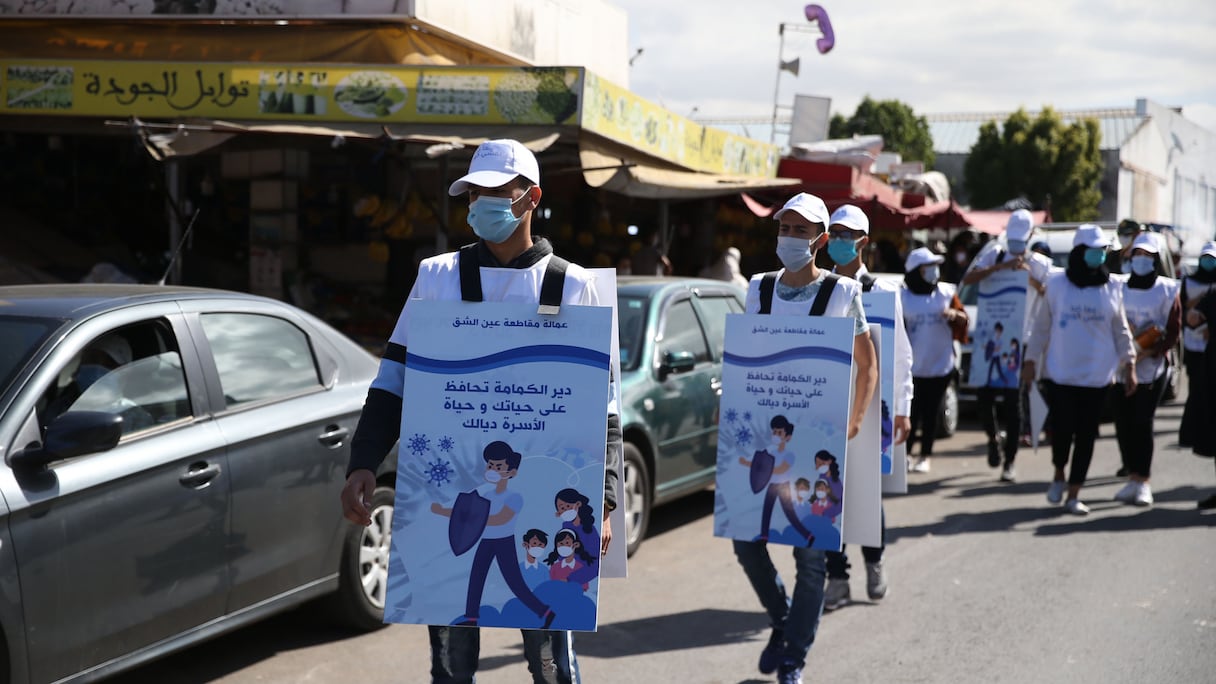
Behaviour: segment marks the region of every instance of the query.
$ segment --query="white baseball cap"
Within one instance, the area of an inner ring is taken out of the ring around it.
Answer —
[[[1210,241],[1205,243],[1202,247],[1200,252],[1200,256],[1209,256],[1216,257],[1216,242]]]
[[[908,254],[905,264],[905,272],[910,272],[924,265],[931,264],[939,264],[944,262],[944,257],[936,254],[926,247],[921,247],[913,250]]]
[[[534,154],[518,141],[510,139],[498,139],[484,142],[476,150],[471,160],[468,173],[450,185],[448,192],[453,196],[459,195],[467,191],[470,185],[486,188],[496,188],[504,185],[520,175],[538,186],[540,181],[539,167]]]
[[[783,214],[792,209],[812,223],[820,223],[827,227],[829,220],[829,213],[823,200],[816,196],[806,193],[799,193],[788,200],[782,208],[774,214],[774,219],[779,221]]]
[[[1073,248],[1082,245],[1091,248],[1104,248],[1110,246],[1110,240],[1104,233],[1100,226],[1093,224],[1083,224],[1076,229],[1073,241]]]
[[[1025,209],[1018,209],[1011,214],[1006,225],[1005,232],[1007,240],[1027,241],[1034,229],[1034,223],[1032,213]]]
[[[868,235],[869,233],[869,221],[868,217],[859,207],[849,204],[845,204],[837,208],[831,215],[829,225],[840,225],[855,231],[859,231]]]
[[[1160,245],[1158,237],[1154,233],[1148,232],[1142,232],[1136,237],[1131,246],[1133,251],[1139,249],[1154,254],[1159,254],[1160,250]]]

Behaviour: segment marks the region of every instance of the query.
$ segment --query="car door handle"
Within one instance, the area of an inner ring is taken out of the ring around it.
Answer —
[[[179,477],[179,482],[184,486],[195,488],[200,488],[206,485],[221,473],[221,467],[217,464],[208,464],[204,462],[190,464],[185,474]]]
[[[320,443],[325,446],[332,449],[338,448],[342,446],[349,434],[349,429],[335,425],[326,426],[326,431],[320,434],[317,438]]]

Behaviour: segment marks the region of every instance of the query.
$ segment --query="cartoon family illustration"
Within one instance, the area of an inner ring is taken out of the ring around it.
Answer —
[[[992,331],[984,347],[984,359],[987,363],[987,373],[985,385],[992,387],[1017,387],[1021,363],[1021,346],[1017,337],[1010,338],[1008,350],[1002,350],[1002,336],[1004,327],[1002,323],[998,321],[993,325]]]
[[[813,486],[807,478],[799,478],[792,482],[792,468],[797,458],[788,447],[794,431],[794,425],[783,415],[776,415],[769,421],[772,432],[770,445],[754,453],[751,459],[740,457],[739,464],[750,469],[751,488],[754,493],[765,491],[760,530],[757,541],[769,541],[773,509],[778,501],[794,532],[810,546],[814,544],[815,536],[809,529],[810,516],[825,518],[833,524],[842,510],[843,486],[836,457],[826,450],[817,451],[814,458],[818,476]]]
[[[464,615],[453,624],[477,627],[486,582],[491,566],[496,564],[511,593],[541,620],[540,628],[549,630],[556,618],[555,608],[538,598],[537,593],[553,595],[544,591],[546,582],[559,582],[580,585],[583,593],[598,576],[600,537],[590,500],[574,488],[559,490],[554,498],[555,514],[562,522],[553,537],[554,550],[546,555],[550,536],[545,531],[534,528],[526,530],[520,544],[525,560],[518,561],[515,526],[525,502],[523,495],[508,488],[508,482],[519,475],[522,455],[505,442],[500,440],[489,443],[482,452],[486,467],[484,478],[494,487],[461,493],[450,508],[436,502],[431,505],[432,512],[449,518],[449,540],[454,554],[459,556],[476,547],[469,578]]]

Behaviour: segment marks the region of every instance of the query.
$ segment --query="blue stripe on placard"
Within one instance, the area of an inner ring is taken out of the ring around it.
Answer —
[[[773,364],[792,360],[811,359],[825,360],[850,365],[852,356],[850,352],[824,347],[796,347],[772,354],[758,357],[742,356],[728,352],[724,353],[724,362],[732,365],[748,367],[768,366]]]
[[[434,359],[421,356],[410,350],[406,360],[406,365],[409,369],[432,373],[473,373],[521,363],[546,362],[571,363],[606,370],[609,366],[609,354],[585,348],[565,345],[536,345],[511,349],[478,358],[449,360]]]
[[[991,298],[1000,296],[1011,293],[1017,293],[1026,294],[1026,288],[1019,286],[1010,286],[991,293],[978,293],[978,298]]]

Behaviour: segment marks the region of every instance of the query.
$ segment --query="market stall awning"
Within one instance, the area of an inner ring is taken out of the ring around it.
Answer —
[[[623,146],[594,140],[589,136],[583,136],[579,143],[579,155],[585,181],[589,186],[608,190],[636,198],[686,200],[731,195],[748,191],[798,186],[798,179],[745,176],[695,172],[682,170],[645,157]]]

